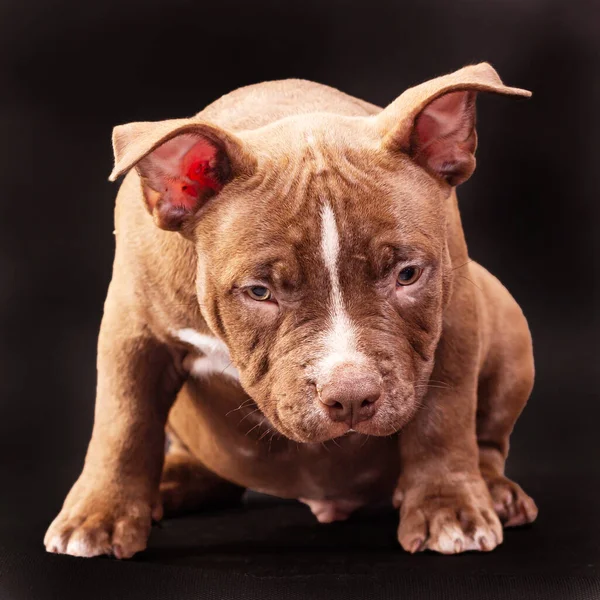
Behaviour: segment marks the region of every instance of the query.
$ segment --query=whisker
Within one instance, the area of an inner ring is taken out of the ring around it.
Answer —
[[[261,409],[257,408],[252,411],[248,413],[239,421],[238,425],[240,425],[246,418],[260,410]]]
[[[450,388],[446,386],[442,386],[431,384],[415,384],[413,387],[420,389],[425,388],[431,388],[448,390],[452,388]]]
[[[417,380],[416,383],[434,383],[446,385],[451,385],[443,381],[431,379],[420,379],[422,380]]]
[[[468,264],[474,261],[472,260],[474,259],[469,259],[464,263],[458,266],[453,268],[452,271],[454,271],[458,269],[462,268]]]
[[[247,436],[255,429],[259,427],[264,423],[265,419],[264,419],[259,423],[258,423],[249,430],[247,431],[245,435]]]
[[[472,280],[465,276],[461,275],[459,275],[459,277],[465,279],[471,283],[473,285],[480,291],[482,291],[480,287],[473,282]]]
[[[254,402],[254,401],[250,398],[245,400],[236,408],[231,410],[225,414],[225,416],[229,416],[230,414],[248,406]]]
[[[270,428],[269,428],[259,437],[259,441],[260,441],[273,430]]]
[[[232,361],[230,361],[226,367],[222,370],[221,375],[225,374],[225,372],[228,368],[232,366]]]
[[[445,386],[440,386],[433,384],[416,384],[412,387],[416,390],[431,389],[438,389],[448,391],[452,391],[452,388],[449,388]]]

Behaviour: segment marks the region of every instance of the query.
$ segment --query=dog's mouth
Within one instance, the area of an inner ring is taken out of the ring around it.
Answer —
[[[348,428],[344,435],[351,433],[355,433],[368,436],[380,437],[384,437],[392,435],[398,432],[406,424],[406,420],[403,419],[399,422],[395,420],[393,421],[383,421],[379,419],[367,420]]]
[[[278,413],[270,419],[265,418],[265,423],[269,423],[268,428],[278,432],[280,436],[298,443],[322,443],[352,435],[383,437],[393,435],[403,428],[415,412],[407,407],[407,411],[402,411],[391,418],[384,415],[375,417],[371,419],[351,424],[331,421],[326,414],[313,414],[304,419],[291,421]]]
[[[349,435],[356,434],[364,436],[385,437],[395,434],[410,421],[421,403],[415,389],[407,383],[389,386],[376,411],[367,418],[362,419],[334,420],[325,407],[321,405],[318,397],[308,397],[302,393],[298,395],[297,401],[291,401],[291,397],[286,395],[279,401],[259,402],[250,397],[227,413],[227,418],[240,434],[257,441],[272,441],[279,438],[283,438],[299,443],[322,443]]]

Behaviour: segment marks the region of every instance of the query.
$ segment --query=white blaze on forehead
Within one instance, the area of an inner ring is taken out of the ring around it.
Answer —
[[[236,368],[233,366],[228,348],[222,341],[215,337],[201,333],[191,328],[185,328],[173,332],[176,337],[182,341],[192,346],[205,356],[200,357],[196,357],[192,360],[185,363],[188,368],[191,375],[198,377],[202,377],[214,374],[219,374],[226,375],[234,379],[239,380],[239,374]]]
[[[327,270],[331,286],[331,295],[329,301],[329,325],[322,337],[323,354],[317,364],[317,370],[320,379],[326,379],[339,364],[360,364],[365,362],[365,356],[357,350],[356,337],[356,329],[345,308],[339,279],[338,264],[340,245],[339,234],[334,213],[330,203],[325,203],[321,211],[322,228],[321,233],[321,249],[325,266]]]

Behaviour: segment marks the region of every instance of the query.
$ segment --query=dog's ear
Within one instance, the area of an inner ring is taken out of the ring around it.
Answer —
[[[254,163],[239,138],[217,126],[193,118],[153,122],[138,122],[115,127],[113,131],[113,146],[115,158],[115,166],[109,178],[111,182],[135,166],[141,178],[145,202],[157,225],[166,230],[181,230],[212,196],[216,195],[233,177],[250,174]]]
[[[402,151],[433,175],[446,181],[454,187],[469,178],[475,167],[475,152],[477,141],[475,126],[475,101],[477,92],[482,91],[508,95],[531,96],[530,91],[505,86],[494,69],[487,62],[461,69],[451,74],[434,79],[409,89],[376,116],[375,121],[386,148],[393,151]]]

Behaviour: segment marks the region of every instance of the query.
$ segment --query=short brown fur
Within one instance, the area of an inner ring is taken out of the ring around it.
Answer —
[[[410,89],[384,110],[320,84],[296,80],[263,83],[231,92],[190,119],[128,125],[115,128],[115,177],[128,171],[115,203],[116,255],[98,345],[98,383],[94,429],[83,471],[45,537],[48,551],[84,556],[106,554],[127,558],[146,547],[152,518],[238,499],[245,487],[306,502],[321,521],[343,519],[362,504],[391,497],[400,509],[399,543],[410,552],[426,549],[447,553],[492,549],[502,541],[502,527],[533,522],[538,512],[533,500],[503,474],[510,433],[532,390],[534,372],[531,340],[525,317],[505,287],[468,257],[454,187],[469,177],[475,167],[474,95],[480,91],[526,96],[529,92],[504,86],[491,66],[482,63]],[[320,394],[338,371],[324,371],[323,334],[330,327],[337,284],[343,299],[343,309],[353,326],[362,368],[377,376],[380,395],[373,413],[352,427],[328,418]],[[214,154],[212,167],[225,180],[219,193],[199,193],[194,205],[178,206],[179,184],[191,182],[173,169],[173,156],[197,145]],[[227,376],[189,377],[200,351],[176,332],[185,330],[220,340],[227,348],[240,383]],[[324,238],[326,211],[330,209],[338,237],[336,284],[328,266]],[[423,264],[421,279],[411,288],[397,287],[398,264]],[[247,295],[247,282],[272,288],[276,303],[257,303]],[[164,454],[166,425],[170,440],[170,451]]]

